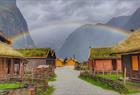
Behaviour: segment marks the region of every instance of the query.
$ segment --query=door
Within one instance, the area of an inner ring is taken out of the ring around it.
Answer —
[[[135,79],[140,79],[140,75],[139,70],[140,72],[139,65],[139,56],[137,55],[133,55],[131,58],[132,62],[131,60],[132,73],[132,78]]]
[[[117,69],[117,61],[118,60],[114,59],[112,61],[112,67],[113,71],[116,71]]]

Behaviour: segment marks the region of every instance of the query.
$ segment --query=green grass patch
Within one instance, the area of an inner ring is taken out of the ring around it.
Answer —
[[[87,82],[100,87],[104,89],[110,90],[114,90],[118,92],[120,92],[114,89],[110,86],[109,85],[102,82],[98,80],[96,80],[90,77],[86,76],[79,76],[79,78]],[[125,86],[128,90],[129,91],[124,93],[126,94],[131,94],[140,93],[140,83],[128,82],[126,82],[126,86]],[[110,77],[114,79],[113,82],[115,80],[114,76],[112,77]],[[104,76],[104,78],[106,77],[108,76]],[[98,75],[98,77],[99,77],[99,76]]]
[[[58,76],[55,75],[53,76],[48,78],[48,81],[52,81],[50,82],[55,81],[56,81],[56,77]]]
[[[100,82],[101,81],[96,81],[90,77],[84,76],[79,76],[79,78],[87,82],[100,87],[105,89],[112,90],[114,90],[112,88],[107,85]]]
[[[103,74],[105,75],[101,74],[97,74],[96,76],[97,76],[109,79],[113,80],[117,80],[121,77],[123,77],[123,75],[121,74],[116,75],[118,74]]]
[[[23,86],[20,82],[10,83],[11,82],[7,83],[0,83],[0,89],[3,89],[1,90],[6,89],[14,89],[19,88]]]
[[[126,83],[126,87],[130,90],[128,92],[129,94],[140,93],[140,83],[138,83],[127,81]]]
[[[53,86],[49,86],[47,91],[46,89],[45,91],[41,89],[43,88],[38,88],[37,93],[37,95],[52,95],[53,91],[54,93],[55,88]]]

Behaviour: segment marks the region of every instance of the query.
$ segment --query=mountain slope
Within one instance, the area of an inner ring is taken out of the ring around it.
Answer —
[[[120,17],[115,17],[108,21],[106,24],[107,25],[117,28],[123,28],[123,27],[128,21],[130,17],[131,16],[118,16]]]
[[[8,37],[13,38],[19,35],[24,35],[21,40],[19,39],[14,42],[14,47],[17,48],[29,47],[33,47],[35,46],[33,41],[30,36],[31,35],[25,36],[25,34],[29,34],[28,29],[27,23],[26,22],[23,16],[20,11],[17,7],[16,4],[16,0],[0,0],[0,30],[4,32],[4,35],[5,33]]]
[[[120,41],[127,37],[127,35],[119,33],[115,33],[111,28],[108,28],[102,25],[97,25],[95,26],[91,24],[87,24],[82,26],[77,29],[72,33],[70,35],[66,40],[62,47],[58,53],[58,56],[63,58],[67,57],[71,57],[75,56],[79,61],[87,60],[88,56],[89,47],[105,47],[112,46],[116,44]]]
[[[123,27],[124,29],[128,29],[127,30],[140,28],[140,8],[138,8],[132,15],[128,21]]]
[[[108,21],[106,24],[107,25],[111,26],[115,28],[120,28],[126,30],[128,30],[140,28],[140,22],[139,24],[140,20],[140,8],[138,8],[132,15],[128,16],[123,16],[115,17]]]

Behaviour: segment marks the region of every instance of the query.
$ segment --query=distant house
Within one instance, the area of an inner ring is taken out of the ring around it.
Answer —
[[[69,58],[68,60],[67,58],[65,65],[72,66],[74,66],[76,64],[77,60],[73,58]]]
[[[117,71],[121,71],[121,67],[122,69],[121,64],[121,58],[116,56],[111,55],[112,51],[112,48],[108,47],[106,48],[91,48],[90,51],[88,63],[90,67],[92,67],[93,70],[96,70],[96,72],[102,72]]]
[[[56,58],[56,59],[55,63],[56,67],[60,67],[64,66],[64,60],[59,58]]]
[[[0,80],[9,80],[13,78],[21,78],[23,77],[25,64],[27,63],[26,59],[22,56],[22,54],[15,50],[10,46],[12,43],[8,38],[4,36],[0,33]]]
[[[126,69],[126,73],[127,77],[130,77],[128,78],[132,80],[136,80],[140,81],[140,30],[136,30],[136,32],[132,33],[133,34],[129,36],[128,39],[127,39],[119,44],[113,48],[114,53],[116,54],[120,54],[122,56],[123,72],[124,72],[125,67]]]
[[[26,58],[27,60],[28,58],[29,63],[28,61],[27,68],[28,66],[27,70],[31,70],[38,67],[40,65],[48,65],[54,67],[55,67],[55,63],[56,55],[54,51],[55,50],[53,50],[49,48],[27,48],[29,49],[26,48],[24,49],[18,49],[19,52],[23,54]]]

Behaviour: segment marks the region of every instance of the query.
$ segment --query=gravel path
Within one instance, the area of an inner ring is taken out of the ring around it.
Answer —
[[[57,68],[56,71],[57,76],[57,80],[54,82],[50,83],[51,86],[52,84],[55,88],[55,90],[53,94],[54,95],[121,95],[116,92],[109,90],[105,90],[101,88],[90,84],[78,78],[79,72],[80,71],[76,71],[72,69],[74,68],[70,66],[69,67],[67,66],[65,67]]]

